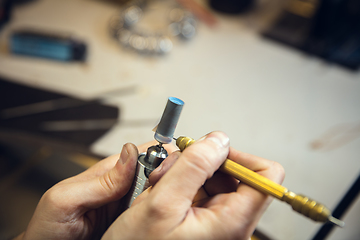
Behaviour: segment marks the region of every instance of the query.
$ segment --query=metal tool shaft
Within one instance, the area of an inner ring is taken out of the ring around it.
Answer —
[[[150,186],[148,179],[149,176],[152,171],[161,164],[161,163],[168,155],[167,151],[160,145],[155,145],[150,147],[149,147],[146,153],[141,153],[138,158],[136,170],[132,186],[129,191],[125,199],[124,205],[126,209],[130,207],[135,199],[144,191]]]
[[[229,174],[242,182],[265,194],[270,195],[282,201],[284,201],[291,205],[294,210],[307,217],[315,221],[322,222],[330,222],[338,226],[343,227],[345,223],[331,216],[331,212],[324,205],[317,202],[307,197],[302,195],[298,195],[290,191],[286,188],[281,185],[276,183],[237,163],[228,159],[226,159],[224,163],[221,165],[220,170],[225,173]],[[176,144],[179,148],[182,151],[189,146],[195,142],[195,140],[191,138],[187,137],[180,137],[176,139]]]
[[[146,169],[144,165],[138,159],[138,162],[136,168],[135,175],[132,186],[131,187],[128,193],[125,197],[125,201],[123,204],[125,209],[130,208],[130,207],[135,199],[144,191],[150,186],[149,182],[145,174]],[[144,157],[145,153],[139,154],[139,158],[140,159]]]

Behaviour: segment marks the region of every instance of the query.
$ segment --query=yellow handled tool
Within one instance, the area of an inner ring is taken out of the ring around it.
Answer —
[[[220,170],[225,173],[229,174],[242,182],[265,194],[270,195],[282,201],[284,201],[291,205],[294,210],[307,217],[315,221],[322,222],[329,222],[340,227],[342,227],[346,224],[342,221],[337,219],[332,216],[330,210],[323,205],[305,196],[296,194],[290,191],[286,188],[280,185],[233,161],[226,159],[224,163],[221,165]],[[183,137],[183,136],[176,139],[176,144],[179,148],[182,151],[189,146],[195,142],[195,140],[189,137]]]

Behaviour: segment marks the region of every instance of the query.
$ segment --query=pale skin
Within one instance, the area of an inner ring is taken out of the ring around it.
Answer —
[[[106,158],[84,172],[78,175],[60,182],[51,188],[43,195],[25,232],[16,239],[165,239],[249,239],[263,213],[272,199],[229,176],[216,171],[226,158],[230,159],[280,184],[284,178],[284,171],[281,165],[275,162],[262,158],[241,152],[229,147],[229,138],[222,132],[212,132],[189,147],[182,153],[175,151],[176,147],[172,145],[165,145],[170,155],[150,176],[150,181],[153,186],[138,197],[130,208],[122,213],[121,199],[128,191],[131,185],[134,174],[138,152],[143,152],[155,142],[136,147],[132,144],[125,144],[120,155],[116,155]]]

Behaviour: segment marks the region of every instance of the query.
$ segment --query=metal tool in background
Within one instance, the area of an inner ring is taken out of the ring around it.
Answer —
[[[179,99],[174,97],[170,97],[167,103],[161,119],[157,127],[154,137],[159,143],[158,145],[155,145],[148,148],[146,153],[141,153],[138,158],[136,170],[134,179],[133,184],[126,197],[125,198],[124,207],[129,208],[137,197],[150,186],[149,183],[148,178],[151,172],[160,165],[163,160],[169,155],[162,145],[170,143],[172,141],[174,132],[180,116],[184,103],[183,101]]]
[[[190,40],[195,37],[197,30],[197,21],[194,15],[183,7],[171,1],[160,1],[162,2],[143,0],[133,0],[128,2],[119,14],[115,15],[110,19],[109,28],[111,34],[120,45],[127,49],[130,49],[140,54],[151,56],[168,54],[172,50],[175,39]],[[152,30],[153,27],[145,24],[145,26],[139,27],[139,23],[148,10],[157,12],[157,15],[161,16],[163,11],[164,10],[168,11],[168,17],[163,21],[168,23],[168,27]],[[156,5],[163,5],[160,8]]]
[[[307,217],[315,221],[322,222],[329,222],[337,226],[342,227],[346,224],[344,222],[332,216],[330,210],[326,208],[323,204],[317,202],[303,195],[299,195],[294,193],[290,191],[286,188],[264,177],[249,169],[244,167],[237,163],[228,159],[227,158],[221,166],[219,170],[230,175],[234,177],[244,183],[265,194],[270,195],[274,197],[291,205],[294,210]],[[195,140],[189,137],[182,137],[184,136],[176,138],[176,144],[179,148],[182,151],[189,146],[195,142]]]

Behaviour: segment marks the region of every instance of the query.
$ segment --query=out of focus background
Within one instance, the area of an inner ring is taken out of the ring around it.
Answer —
[[[297,193],[302,193],[323,203],[347,224],[343,229],[334,228],[314,222],[292,211],[290,206],[275,200],[265,213],[257,227],[254,239],[358,239],[360,235],[360,202],[358,198],[360,164],[360,2],[355,0],[151,0],[126,1],[122,0],[0,0],[0,239],[10,239],[25,229],[42,194],[53,185],[63,179],[77,174],[106,156],[118,153],[125,142],[141,144],[154,139],[152,129],[159,120],[169,96],[174,96],[184,100],[185,104],[175,135],[189,136],[196,139],[213,130],[220,130],[228,133],[233,148],[282,163],[286,171],[284,186]]]

